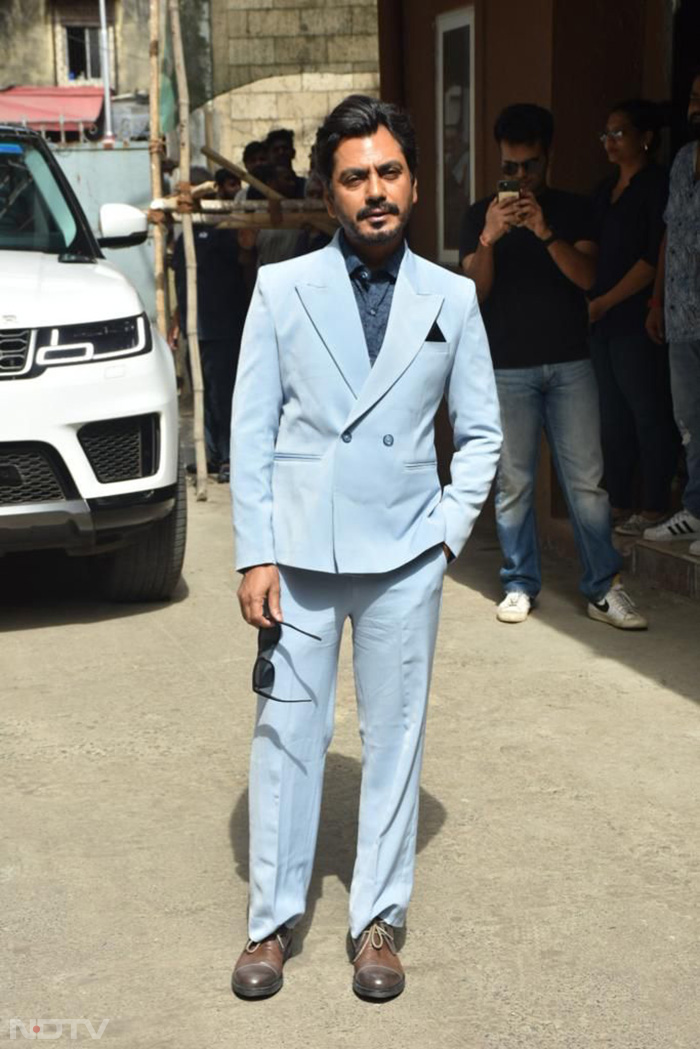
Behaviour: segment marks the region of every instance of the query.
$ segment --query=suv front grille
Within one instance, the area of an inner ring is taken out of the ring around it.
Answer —
[[[71,484],[63,474],[66,469],[53,451],[38,444],[30,445],[14,445],[0,444],[0,506],[63,500],[72,497]]]
[[[150,476],[157,472],[159,453],[159,420],[156,414],[94,422],[86,425],[77,432],[79,440],[99,483],[115,483]]]
[[[0,330],[0,376],[21,373],[26,366],[31,334],[31,329],[17,329],[15,330]]]

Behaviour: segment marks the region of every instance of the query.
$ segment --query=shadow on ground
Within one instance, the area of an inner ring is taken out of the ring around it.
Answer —
[[[92,557],[72,558],[59,551],[9,554],[0,559],[0,570],[2,581],[0,589],[0,632],[34,629],[71,623],[88,623],[146,614],[162,607],[164,602],[142,603],[117,603],[106,601],[100,594]],[[171,602],[183,601],[188,595],[187,583],[181,578]]]
[[[354,863],[357,834],[357,820],[360,791],[361,765],[356,759],[332,751],[327,757],[322,807],[314,868],[307,899],[306,913],[298,925],[295,940],[295,953],[302,953],[304,940],[312,924],[317,901],[322,897],[324,878],[338,878],[349,893]],[[246,884],[249,878],[248,807],[248,790],[241,794],[231,815],[229,826],[229,836],[238,875]],[[420,813],[417,840],[417,851],[421,852],[440,832],[447,817],[447,811],[442,803],[422,787],[420,793]]]
[[[700,703],[700,603],[678,595],[649,587],[623,571],[625,585],[650,624],[649,631],[624,631],[590,620],[586,613],[586,600],[578,589],[581,570],[578,561],[544,553],[542,557],[543,588],[533,613],[524,624],[496,624],[506,643],[509,631],[531,629],[535,623],[543,624],[586,645],[596,657],[617,661],[693,702]],[[499,577],[501,557],[491,508],[486,508],[463,554],[448,571],[452,580],[480,593],[494,604],[488,614],[495,618],[496,605],[503,597]]]

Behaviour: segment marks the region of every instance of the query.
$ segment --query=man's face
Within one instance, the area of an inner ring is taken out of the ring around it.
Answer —
[[[254,173],[257,168],[267,163],[267,151],[262,148],[260,150],[252,152],[247,158],[245,162],[247,170],[251,173]]]
[[[700,139],[700,76],[693,81],[691,89],[687,118],[690,131],[692,138],[696,139]]]
[[[398,246],[414,205],[417,201],[417,182],[411,176],[406,159],[399,143],[383,125],[372,136],[348,138],[341,141],[334,154],[334,167],[330,189],[326,191],[325,197],[329,214],[339,221],[349,241],[359,247],[394,243]]]
[[[295,175],[291,168],[284,166],[277,166],[275,172],[274,184],[273,188],[275,189],[285,197],[290,198],[295,198],[297,191],[297,184]]]
[[[293,160],[295,156],[295,151],[288,139],[282,137],[272,140],[268,148],[268,161],[276,166],[285,166],[291,169]]]
[[[241,187],[241,181],[234,175],[232,174],[223,180],[218,189],[218,195],[220,199],[227,200],[233,200]]]
[[[546,180],[548,157],[541,143],[519,144],[510,143],[504,140],[500,142],[501,166],[504,178],[519,180],[521,190],[530,192],[536,195],[546,187]]]

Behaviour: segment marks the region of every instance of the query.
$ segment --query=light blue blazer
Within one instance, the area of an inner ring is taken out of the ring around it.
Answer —
[[[370,364],[359,311],[337,237],[321,251],[260,269],[245,327],[233,403],[231,469],[237,569],[268,562],[329,573],[383,573],[398,567],[444,541],[457,556],[469,536],[494,478],[501,442],[498,403],[489,349],[472,282],[405,251],[396,283],[385,340],[373,369]],[[433,420],[444,393],[447,398],[456,449],[451,462],[451,483],[443,490],[438,479]]]

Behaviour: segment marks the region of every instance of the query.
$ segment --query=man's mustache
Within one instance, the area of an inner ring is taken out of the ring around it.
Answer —
[[[361,221],[372,216],[379,214],[388,214],[398,216],[400,215],[400,210],[397,205],[391,203],[387,203],[383,205],[367,206],[357,213],[356,220]]]

